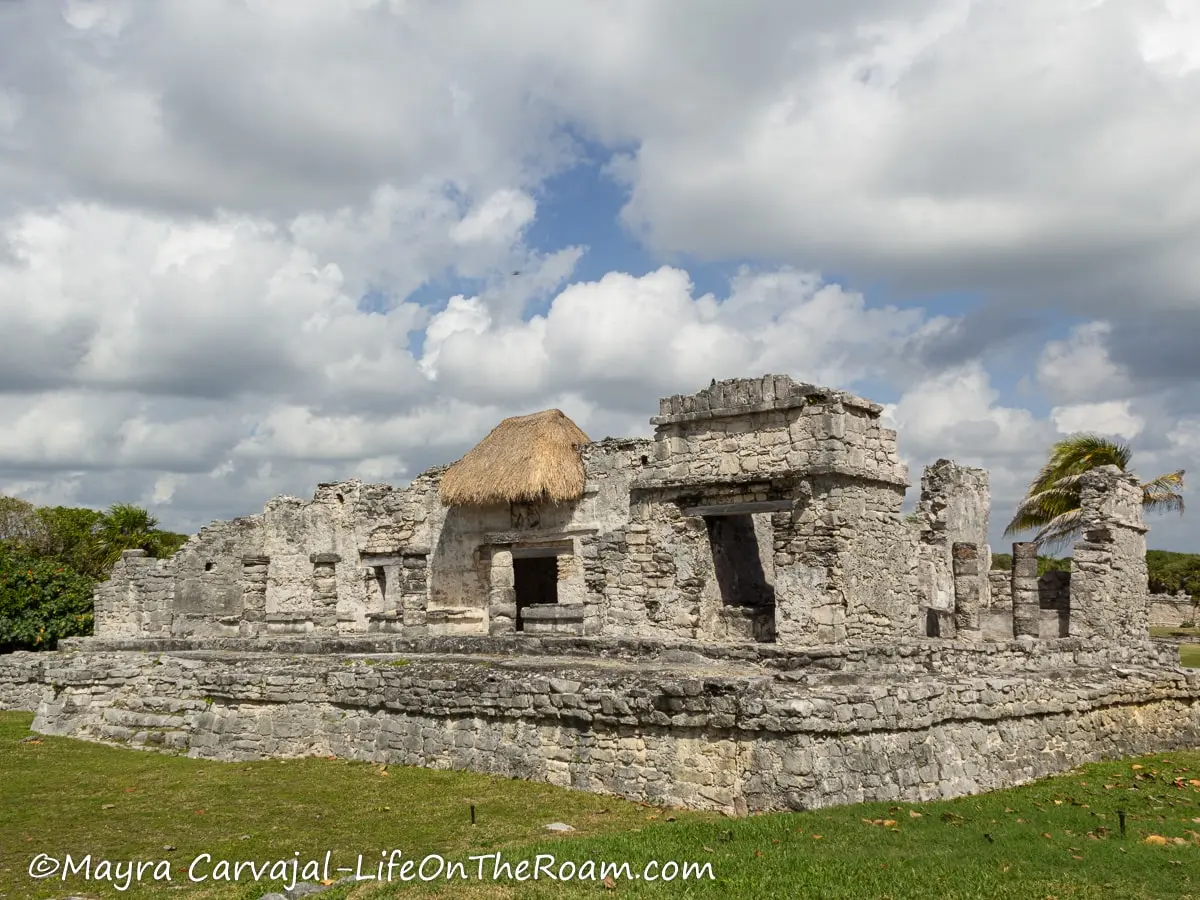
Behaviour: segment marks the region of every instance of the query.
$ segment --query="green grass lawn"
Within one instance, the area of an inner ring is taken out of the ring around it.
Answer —
[[[866,804],[829,810],[734,819],[714,815],[677,812],[515,780],[321,759],[224,764],[107,747],[56,737],[25,742],[31,717],[24,713],[0,713],[0,898],[122,897],[252,898],[272,889],[267,882],[234,886],[188,883],[186,865],[201,852],[229,861],[332,857],[334,865],[352,865],[360,852],[372,872],[381,850],[399,848],[408,857],[436,853],[479,869],[467,856],[501,851],[510,864],[547,852],[562,860],[628,862],[636,874],[650,861],[711,863],[714,880],[660,884],[616,878],[610,885],[532,881],[343,885],[321,896],[333,900],[419,896],[500,897],[614,896],[833,898],[1057,898],[1200,899],[1200,752],[1184,752],[1099,764],[1018,789],[939,803]],[[125,893],[94,882],[29,879],[27,868],[39,852],[60,858],[70,851],[76,858],[172,860],[172,883],[153,883],[150,871]],[[548,838],[544,824],[565,821],[578,830],[566,838]],[[1121,836],[1118,810],[1126,811],[1126,834]]]

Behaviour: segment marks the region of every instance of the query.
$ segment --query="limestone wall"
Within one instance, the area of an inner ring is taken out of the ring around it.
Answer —
[[[58,687],[45,693],[34,728],[39,731],[186,751],[192,756],[231,760],[321,754],[391,763],[463,768],[689,807],[730,811],[809,808],[863,800],[926,800],[1009,786],[1105,756],[1174,748],[1200,740],[1200,679],[1160,664],[1156,650],[1124,651],[1068,641],[1037,651],[1009,644],[990,654],[962,644],[900,648],[885,653],[766,654],[758,660],[694,659],[627,648],[596,666],[597,651],[554,661],[409,654],[372,659],[306,655],[269,657],[224,653],[85,652],[45,654],[45,679]],[[889,669],[911,675],[888,679],[874,673]]]
[[[671,396],[660,401],[660,414],[650,421],[656,425],[656,450],[650,473],[665,480],[714,480],[742,475],[767,476],[801,471],[813,474],[838,473],[903,485],[907,483],[907,470],[898,459],[895,430],[883,428],[879,418],[882,406],[847,393],[795,382],[787,376],[771,375],[758,379],[742,379],[719,382],[695,394]]]
[[[499,635],[529,625],[532,631],[809,646],[832,642],[867,643],[925,636],[953,639],[960,624],[969,640],[1004,639],[1012,634],[1012,586],[989,574],[987,473],[942,459],[925,469],[915,515],[900,516],[908,476],[896,453],[896,432],[881,426],[881,406],[853,395],[773,376],[712,383],[706,390],[661,400],[654,441],[610,438],[584,447],[585,491],[576,502],[445,508],[437,493],[444,468],[431,469],[402,489],[351,481],[319,485],[312,500],[275,497],[261,514],[203,528],[171,561],[156,561],[128,553],[96,594],[98,636],[215,638],[311,634]],[[1144,528],[1135,482],[1115,471],[1091,474],[1083,487],[1086,525],[1075,580],[1032,587],[1025,572],[1019,620],[1026,637],[1080,634],[1112,640],[1141,640],[1145,618]],[[537,587],[532,607],[517,598],[518,571]],[[556,556],[552,575],[529,559]]]
[[[1136,476],[1124,474],[1114,466],[1106,466],[1086,474],[1081,480],[1081,511],[1082,539],[1073,546],[1070,588],[1071,634],[1085,637],[1100,636],[1121,640],[1138,640],[1147,633],[1148,577],[1146,561],[1146,528],[1143,517],[1143,494]]]
[[[7,654],[0,654],[0,710],[15,710],[36,711],[46,687],[43,671],[43,663],[48,655],[44,653],[16,652]]]
[[[954,543],[967,543],[976,547],[977,566],[969,589],[983,606],[988,606],[990,553],[988,538],[990,499],[988,476],[985,470],[960,466],[947,459],[941,459],[925,468],[921,482],[921,492],[915,515],[920,532],[919,542],[914,551],[920,606],[929,611],[921,626],[931,621],[940,636],[953,636],[955,629],[954,611],[956,590],[952,556]]]
[[[1187,623],[1195,623],[1197,616],[1197,606],[1192,597],[1181,592],[1175,595],[1165,595],[1153,594],[1149,596],[1147,618],[1149,626],[1177,628]]]
[[[94,589],[94,630],[96,634],[116,636],[154,635],[171,635],[175,591],[174,560],[160,560],[149,558],[144,551],[125,551],[107,581],[100,584]]]

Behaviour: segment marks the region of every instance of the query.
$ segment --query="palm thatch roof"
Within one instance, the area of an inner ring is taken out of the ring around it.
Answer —
[[[460,460],[446,471],[440,485],[440,496],[444,504],[478,506],[519,502],[544,502],[559,503],[579,499],[584,492],[585,476],[579,448],[591,442],[587,435],[559,409],[552,409],[528,415],[505,419]]]

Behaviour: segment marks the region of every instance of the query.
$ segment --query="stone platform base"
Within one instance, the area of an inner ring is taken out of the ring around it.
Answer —
[[[255,643],[230,639],[220,650],[197,650],[186,642],[72,641],[65,652],[0,656],[0,707],[37,708],[35,731],[175,751],[198,757],[227,760],[320,755],[512,776],[669,805],[736,812],[813,808],[867,800],[925,801],[1011,786],[1102,758],[1200,745],[1200,675],[1176,667],[1169,649],[1148,643],[1130,648],[1101,647],[1072,639],[976,646],[940,640],[883,649],[819,648],[803,652],[751,645],[701,646],[544,637],[365,641],[353,647],[296,639]]]

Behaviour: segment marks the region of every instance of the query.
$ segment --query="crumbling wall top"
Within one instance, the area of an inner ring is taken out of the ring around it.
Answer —
[[[1143,533],[1147,531],[1143,510],[1144,493],[1136,476],[1121,471],[1117,466],[1108,465],[1089,471],[1080,478],[1081,525],[1085,533],[1092,528],[1116,525]]]
[[[651,419],[652,425],[662,425],[794,408],[811,404],[840,405],[846,408],[863,410],[873,417],[879,416],[883,409],[881,405],[847,392],[794,381],[789,375],[766,375],[759,378],[715,381],[707,388],[690,395],[675,395],[659,400],[659,415]]]

